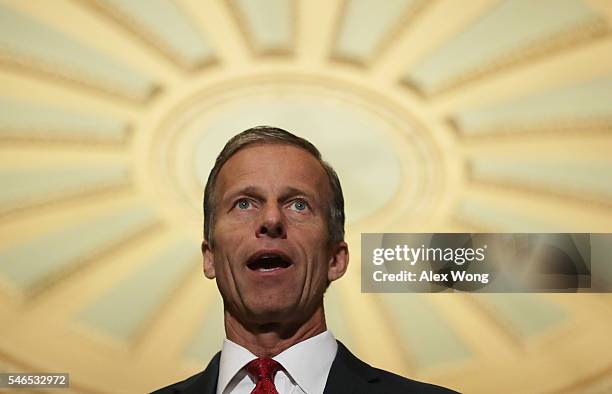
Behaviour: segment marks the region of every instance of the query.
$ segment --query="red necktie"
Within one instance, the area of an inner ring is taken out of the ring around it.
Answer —
[[[270,358],[258,358],[253,360],[246,365],[246,370],[251,377],[255,379],[256,385],[251,394],[279,394],[274,384],[274,376],[278,370],[282,369],[282,366],[276,361]]]

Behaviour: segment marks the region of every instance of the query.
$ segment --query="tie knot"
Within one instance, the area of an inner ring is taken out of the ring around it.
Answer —
[[[276,372],[282,368],[281,364],[274,360],[270,358],[258,358],[253,360],[246,365],[246,369],[249,374],[258,382],[263,379],[267,379],[273,382]]]

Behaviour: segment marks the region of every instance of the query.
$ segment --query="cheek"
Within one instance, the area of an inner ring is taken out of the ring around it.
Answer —
[[[328,264],[331,255],[328,252],[328,238],[326,233],[325,236],[321,236],[320,232],[312,233],[312,236],[308,238],[308,242],[302,243],[302,247],[305,254],[306,258],[309,263],[309,268],[313,275],[313,279],[318,280],[320,276],[327,278]]]
[[[224,228],[225,231],[231,231],[235,230],[237,225],[252,222],[256,220],[258,216],[258,210],[254,209],[246,209],[244,210],[234,209],[231,211],[224,215],[221,224]]]
[[[286,215],[288,230],[294,230],[297,236],[305,242],[312,243],[319,243],[327,239],[328,235],[328,230],[325,221],[318,217],[313,217],[312,215],[298,214],[292,214]]]
[[[306,212],[297,212],[289,210],[290,211],[286,211],[285,215],[287,222],[297,225],[311,225],[318,226],[319,224],[317,220],[313,220],[313,214]]]
[[[223,255],[234,252],[235,246],[239,245],[242,238],[244,237],[247,227],[242,225],[247,219],[229,218],[226,217],[215,225],[214,240],[216,246],[221,246],[222,250],[224,245],[229,250],[223,250]]]
[[[234,282],[233,274],[231,264],[231,262],[236,260],[235,256],[232,255],[232,252],[236,252],[231,250],[227,250],[221,247],[217,247],[215,251],[214,258],[215,271],[218,281],[223,283],[226,287]],[[219,241],[223,242],[226,241],[222,239]],[[217,244],[221,245],[222,243]]]

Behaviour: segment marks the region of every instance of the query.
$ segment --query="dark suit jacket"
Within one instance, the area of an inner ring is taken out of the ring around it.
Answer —
[[[338,341],[338,352],[332,364],[325,388],[324,394],[389,394],[404,393],[443,394],[456,393],[453,391],[442,387],[415,381],[372,367],[355,357],[342,343]],[[173,393],[190,394],[215,394],[221,353],[219,352],[213,358],[205,370],[185,380],[155,391],[154,394],[169,394]]]

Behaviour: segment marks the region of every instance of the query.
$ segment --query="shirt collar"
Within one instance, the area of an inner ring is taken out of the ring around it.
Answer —
[[[331,366],[336,355],[338,345],[334,337],[330,331],[326,331],[294,345],[273,358],[281,364],[291,377],[302,389],[306,393],[322,393],[324,389]]]
[[[292,346],[273,358],[281,364],[290,376],[302,389],[306,393],[319,393],[323,392],[331,366],[336,355],[338,345],[333,335],[329,330],[307,339]],[[224,339],[221,355],[218,382],[218,392],[222,392],[234,377],[249,362],[257,357],[245,348],[227,339]]]
[[[217,393],[223,392],[234,376],[249,362],[257,357],[249,351],[241,346],[227,339],[224,339],[221,353],[218,379],[217,386],[218,388]]]

